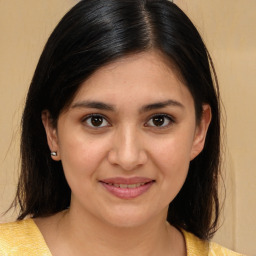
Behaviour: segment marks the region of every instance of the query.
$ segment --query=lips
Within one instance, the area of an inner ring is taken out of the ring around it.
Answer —
[[[124,188],[136,188],[144,185],[147,183],[143,183],[129,184],[120,184],[108,183],[106,184],[111,185],[115,187]]]
[[[113,177],[115,178],[111,178],[100,180],[102,182],[110,184],[132,184],[145,183],[150,182],[155,180],[149,178],[143,177],[133,177],[129,178],[119,177]]]
[[[100,182],[106,190],[115,196],[122,199],[132,199],[137,197],[143,194],[147,191],[148,191],[155,181],[151,179],[142,177],[125,178],[119,177],[115,177],[117,178],[112,178],[101,180],[100,181]]]

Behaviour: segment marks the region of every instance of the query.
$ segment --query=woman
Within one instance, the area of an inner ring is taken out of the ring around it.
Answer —
[[[208,241],[216,230],[219,212],[218,190],[220,139],[218,88],[211,59],[201,38],[193,24],[176,5],[166,0],[88,0],[80,2],[64,16],[50,37],[41,56],[28,93],[22,121],[22,135],[21,144],[22,166],[15,203],[21,207],[18,222],[0,225],[0,255],[6,255],[160,255],[240,255]],[[212,79],[211,68],[214,75]]]

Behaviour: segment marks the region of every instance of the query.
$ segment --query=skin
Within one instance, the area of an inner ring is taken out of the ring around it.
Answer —
[[[66,211],[45,219],[36,219],[36,223],[41,231],[53,255],[163,255],[186,255],[185,242],[180,231],[166,223],[166,217],[169,203],[173,200],[182,187],[186,178],[190,161],[198,155],[203,148],[207,131],[211,118],[211,111],[209,105],[203,105],[203,114],[200,123],[196,123],[194,103],[191,93],[178,77],[170,62],[156,52],[148,52],[129,56],[97,70],[89,79],[82,84],[70,106],[58,117],[57,128],[52,126],[49,111],[42,112],[42,118],[45,128],[50,149],[57,152],[57,156],[52,156],[53,160],[62,162],[66,178],[72,191],[70,208]],[[146,192],[132,199],[122,199],[112,194],[102,186],[101,180],[115,177],[146,177],[155,181]],[[99,115],[103,118],[99,127],[95,126],[95,116],[91,119],[90,114]],[[87,104],[93,102],[102,103],[97,105]],[[155,114],[160,121],[156,120]]]

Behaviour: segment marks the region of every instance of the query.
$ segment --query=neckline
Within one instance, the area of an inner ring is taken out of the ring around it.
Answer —
[[[202,255],[208,255],[209,249],[209,242],[207,241],[202,240],[191,233],[184,230],[185,229],[180,229],[185,239],[185,243],[186,247],[187,256]]]
[[[44,237],[39,228],[35,222],[32,218],[30,218],[23,221],[27,221],[30,222],[34,229],[36,233],[37,239],[39,239],[40,243],[42,244],[44,248],[47,252],[47,255],[44,256],[53,256],[46,242]]]

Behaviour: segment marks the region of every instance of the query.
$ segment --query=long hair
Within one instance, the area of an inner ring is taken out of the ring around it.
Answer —
[[[80,2],[69,11],[61,20],[51,35],[44,49],[37,66],[28,93],[22,119],[21,154],[21,170],[16,197],[14,203],[20,206],[19,221],[29,215],[33,217],[41,217],[51,215],[69,207],[71,192],[64,176],[61,162],[56,162],[51,159],[44,128],[41,119],[42,110],[48,109],[55,124],[61,112],[68,107],[82,83],[99,68],[113,61],[128,55],[151,50],[158,50],[175,65],[185,84],[193,96],[197,121],[200,121],[204,102],[210,105],[212,112],[212,119],[208,132],[204,149],[190,164],[187,178],[183,187],[175,199],[170,203],[167,219],[172,225],[185,229],[204,239],[209,239],[215,231],[219,214],[218,187],[220,144],[220,131],[218,87],[213,65],[209,54],[196,28],[185,14],[172,2],[165,0],[85,0]]]

